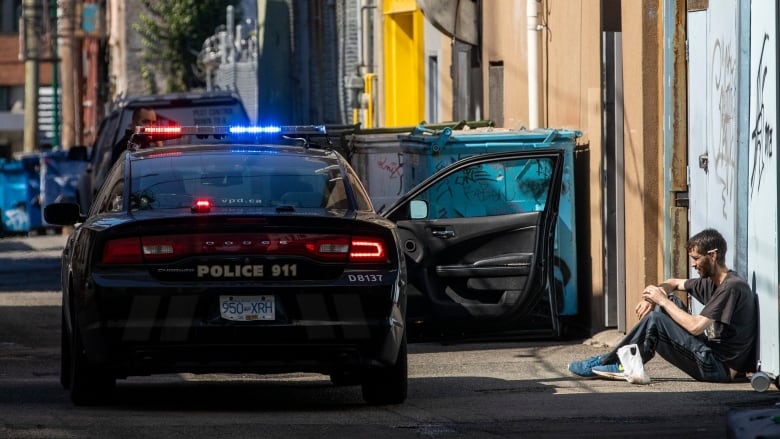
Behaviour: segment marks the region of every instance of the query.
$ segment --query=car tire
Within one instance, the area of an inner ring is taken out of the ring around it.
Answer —
[[[69,370],[70,398],[73,404],[77,406],[87,406],[100,405],[108,400],[115,386],[115,381],[114,377],[89,365],[75,319],[74,321],[74,329],[70,340],[68,354],[70,360],[68,366]]]
[[[380,368],[370,368],[365,371],[361,383],[363,400],[370,405],[380,405],[399,404],[404,402],[407,396],[408,379],[407,342],[404,334],[399,350],[396,362],[392,366]]]
[[[60,361],[60,383],[64,389],[69,390],[70,388],[70,374],[71,376],[70,367],[70,342],[66,325],[64,312],[62,313]]]

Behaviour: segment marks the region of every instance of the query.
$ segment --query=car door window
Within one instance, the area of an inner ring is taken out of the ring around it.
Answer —
[[[431,316],[443,327],[451,325],[456,328],[470,321],[481,328],[508,328],[527,318],[528,314],[543,297],[554,298],[554,240],[550,239],[555,229],[562,183],[564,150],[537,149],[532,151],[519,151],[471,156],[454,163],[431,176],[410,191],[389,209],[384,216],[397,224],[399,235],[402,239],[410,287],[420,291],[419,303],[410,303],[410,309],[418,310],[413,317],[425,320]],[[558,311],[554,304],[550,309]]]
[[[543,211],[547,203],[553,164],[550,158],[525,158],[498,162],[479,163],[469,166],[447,176],[437,183],[420,193],[416,200],[423,201],[427,204],[426,219],[465,218],[504,215],[516,213]]]
[[[103,188],[98,193],[89,215],[94,215],[112,212],[121,212],[124,208],[124,165],[114,168]]]

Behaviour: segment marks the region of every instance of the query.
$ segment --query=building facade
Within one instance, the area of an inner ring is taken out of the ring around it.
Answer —
[[[773,142],[777,118],[777,5],[771,0],[720,0],[435,0],[248,0],[252,5],[257,68],[213,73],[222,88],[254,83],[255,119],[288,123],[355,124],[366,128],[393,127],[464,120],[493,120],[497,126],[516,129],[541,127],[579,130],[585,171],[576,183],[579,323],[594,333],[609,326],[624,330],[636,322],[632,311],[644,286],[665,278],[691,276],[685,246],[688,236],[705,227],[718,227],[732,243],[728,263],[766,292],[767,312],[777,316],[777,174]],[[68,123],[86,144],[113,96],[143,92],[138,63],[141,42],[130,26],[141,8],[139,0],[84,2],[69,0],[80,6],[96,4],[104,32],[85,33],[76,52],[84,69],[75,71],[81,114]],[[24,90],[24,63],[18,59],[20,0],[1,0],[0,45],[13,49],[0,51],[0,122],[15,112]],[[40,84],[52,85],[50,66],[40,63]],[[0,123],[0,147],[6,134]],[[762,322],[778,320],[762,314]]]

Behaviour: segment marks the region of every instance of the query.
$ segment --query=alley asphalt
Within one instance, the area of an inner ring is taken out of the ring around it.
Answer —
[[[764,406],[759,408],[753,407],[746,409],[729,411],[727,421],[729,438],[780,438],[780,401],[773,406],[767,402]],[[0,265],[4,258],[20,258],[28,257],[33,253],[44,252],[50,256],[56,256],[63,248],[67,239],[67,230],[62,232],[47,230],[33,236],[21,235],[0,237]],[[606,351],[617,345],[623,336],[621,332],[613,329],[609,329],[598,333],[582,341],[583,349]],[[674,367],[662,360],[658,361],[654,360],[654,368],[659,368],[663,371],[671,370],[674,375]],[[773,385],[766,393],[777,394],[778,389]],[[750,384],[741,384],[746,388],[750,388]],[[713,383],[713,390],[719,385]],[[773,397],[764,401],[777,399]]]

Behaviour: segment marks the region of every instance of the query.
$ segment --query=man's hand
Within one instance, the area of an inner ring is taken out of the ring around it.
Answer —
[[[644,300],[657,305],[663,305],[664,301],[669,300],[667,293],[665,289],[658,286],[652,285],[648,285],[643,291],[642,296]]]
[[[673,301],[668,298],[668,290],[661,286],[649,285],[643,291],[642,296],[644,301],[652,303],[661,307],[672,320],[694,336],[697,336],[703,333],[705,329],[711,325],[713,321],[709,318],[701,315],[692,315],[676,305]],[[677,286],[685,284],[683,280],[672,280],[673,282],[666,281],[663,285],[668,285]]]
[[[635,308],[635,312],[639,320],[640,320],[651,311],[653,310],[654,304],[646,300],[642,300],[637,304]]]

